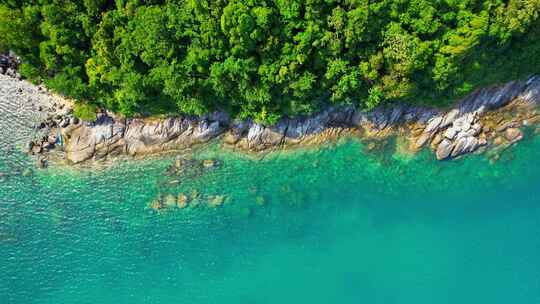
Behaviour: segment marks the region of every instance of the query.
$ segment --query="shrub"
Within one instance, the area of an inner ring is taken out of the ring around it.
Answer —
[[[96,105],[86,103],[77,102],[74,106],[74,115],[79,118],[86,121],[92,121],[96,120],[97,112],[98,109]]]

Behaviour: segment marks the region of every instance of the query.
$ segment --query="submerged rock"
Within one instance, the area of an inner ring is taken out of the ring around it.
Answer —
[[[288,203],[290,207],[297,208],[303,208],[305,207],[307,203],[307,199],[306,194],[300,191],[291,191],[288,198],[287,203]]]
[[[33,144],[31,151],[34,154],[40,154],[43,150],[42,146],[38,144]]]
[[[212,168],[217,166],[217,162],[215,160],[211,159],[206,159],[202,161],[202,163],[203,167],[208,168]]]
[[[166,196],[164,202],[165,206],[170,208],[171,207],[175,207],[177,205],[177,201],[175,197],[171,194],[170,194]]]
[[[475,151],[478,147],[479,146],[477,138],[472,136],[466,136],[457,139],[454,147],[451,154],[452,157],[456,157],[466,153],[469,153]]]
[[[499,146],[503,144],[504,143],[504,139],[503,138],[499,136],[500,137],[496,137],[493,141],[493,144],[497,146]]]
[[[243,218],[250,218],[253,213],[252,209],[248,207],[244,207],[239,210],[239,215]]]
[[[48,165],[47,159],[43,157],[39,157],[36,162],[36,166],[41,169],[43,169],[47,167]]]
[[[174,165],[177,170],[182,168],[183,161],[181,160],[183,159],[178,159],[178,157],[175,161],[175,164]]]
[[[42,149],[46,151],[50,151],[50,150],[54,149],[55,145],[48,142],[44,142],[42,145]]]
[[[225,200],[225,196],[223,195],[217,195],[213,196],[210,196],[208,202],[211,207],[217,207],[221,206],[224,202]]]
[[[158,198],[152,201],[149,206],[150,208],[157,211],[163,208],[163,205],[160,199]]]
[[[522,139],[523,138],[523,134],[520,129],[516,128],[508,128],[507,130],[506,128],[504,135],[507,140],[512,143],[516,142]]]
[[[26,168],[22,173],[22,176],[25,177],[30,177],[33,173],[33,172],[30,168]]]
[[[189,197],[183,193],[181,193],[178,195],[177,206],[178,208],[182,209],[186,207],[187,207],[189,201]]]
[[[192,200],[190,202],[189,206],[192,208],[197,208],[200,204],[201,206],[201,199],[199,198],[192,198]]]
[[[34,145],[34,142],[33,141],[29,141],[26,145],[25,148],[26,146],[26,151],[27,153],[31,153]]]
[[[52,134],[47,137],[47,142],[53,145],[58,141],[58,136],[55,135],[57,134]]]
[[[191,197],[194,198],[199,198],[200,196],[200,194],[198,190],[194,189],[193,189],[191,193]]]
[[[262,206],[266,205],[266,200],[264,196],[257,196],[255,200],[257,205]]]

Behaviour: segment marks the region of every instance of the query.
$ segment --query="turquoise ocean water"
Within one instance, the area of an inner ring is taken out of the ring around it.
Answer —
[[[428,151],[411,157],[398,154],[392,144],[377,152],[368,153],[361,142],[350,138],[324,147],[274,154],[258,159],[222,149],[215,144],[195,150],[194,157],[198,159],[216,158],[222,163],[220,167],[197,174],[178,177],[165,175],[175,156],[119,161],[108,169],[94,170],[53,166],[24,177],[21,173],[32,163],[15,142],[3,142],[0,160],[0,242],[0,303],[400,303],[540,303],[540,138],[529,138],[503,154],[498,163],[492,164],[483,156],[473,156],[450,162],[437,162]],[[225,204],[217,208],[202,206],[156,212],[147,206],[159,194],[190,193],[194,190],[204,195],[226,195]]]

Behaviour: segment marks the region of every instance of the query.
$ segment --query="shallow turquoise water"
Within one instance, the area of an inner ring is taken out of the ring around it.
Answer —
[[[344,140],[337,145],[292,152],[274,154],[258,160],[211,145],[196,151],[195,159],[217,158],[223,166],[195,176],[181,178],[180,185],[170,184],[178,177],[164,175],[175,156],[133,161],[122,161],[105,170],[57,167],[36,171],[28,178],[20,174],[31,160],[5,144],[0,159],[0,172],[8,173],[0,183],[0,303],[540,303],[540,171],[538,167],[540,139],[529,139],[504,153],[499,163],[490,164],[484,156],[474,156],[451,162],[436,162],[428,152],[411,157],[399,155],[391,145],[375,154],[366,153],[363,144],[354,140]],[[223,206],[216,208],[202,206],[156,212],[147,206],[158,194],[190,193],[194,188],[204,195],[222,194],[227,197]]]

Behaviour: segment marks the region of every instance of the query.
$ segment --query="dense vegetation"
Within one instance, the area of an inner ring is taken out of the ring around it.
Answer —
[[[308,114],[329,103],[354,104],[364,108],[401,100],[442,105],[480,85],[521,77],[540,71],[540,0],[211,0],[0,0],[0,49],[11,49],[24,58],[21,74],[31,79],[45,82],[49,87],[83,102],[106,107],[127,116],[177,112],[201,114],[217,108],[224,109],[241,118],[251,117],[263,122],[273,122],[282,115]]]

